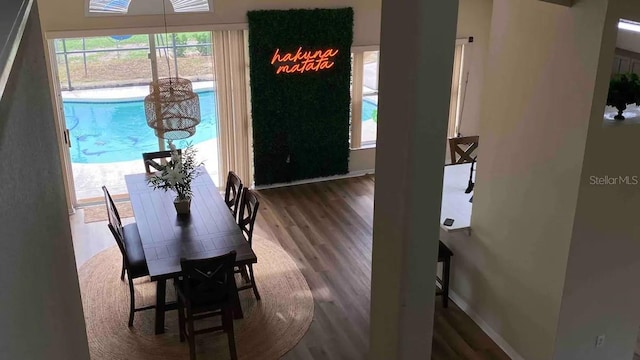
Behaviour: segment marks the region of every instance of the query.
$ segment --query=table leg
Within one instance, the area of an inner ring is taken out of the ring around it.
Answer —
[[[442,285],[443,295],[442,293],[443,308],[447,308],[448,307],[449,297],[449,285],[450,267],[450,263],[451,259],[452,258],[448,257],[444,260],[443,265],[443,278]]]
[[[164,328],[165,322],[165,310],[166,288],[166,279],[162,279],[156,281],[156,296],[155,323],[155,334],[163,334],[165,330]]]

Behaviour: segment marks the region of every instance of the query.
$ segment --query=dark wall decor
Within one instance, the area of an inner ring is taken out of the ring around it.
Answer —
[[[290,10],[270,10],[252,11],[248,13],[252,113],[255,178],[255,185],[271,184],[347,173],[349,156],[350,83],[351,69],[351,47],[353,36],[353,8],[336,9]]]

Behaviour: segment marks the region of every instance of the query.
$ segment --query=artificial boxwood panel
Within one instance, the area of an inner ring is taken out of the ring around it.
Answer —
[[[353,10],[349,8],[336,9],[290,10],[265,10],[248,12],[249,28],[249,40],[255,184],[262,185],[348,173],[350,100],[351,48],[353,36]],[[306,51],[337,49],[338,53],[331,57],[333,67],[301,72],[277,74],[278,65],[286,64],[293,70],[293,61],[271,63],[277,48],[281,57],[286,53],[296,54],[299,48]]]

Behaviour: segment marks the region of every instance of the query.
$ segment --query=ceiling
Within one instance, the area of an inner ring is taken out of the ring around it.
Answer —
[[[618,32],[616,47],[622,49],[630,51],[637,53],[640,53],[640,32],[633,31],[624,29],[619,29]]]

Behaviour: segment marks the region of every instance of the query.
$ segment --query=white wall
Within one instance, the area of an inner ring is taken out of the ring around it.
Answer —
[[[355,149],[351,150],[350,154],[349,163],[349,173],[373,173],[375,170],[375,156],[376,148],[369,148]]]
[[[461,122],[460,132],[464,136],[478,135],[480,126],[480,114],[482,98],[482,90],[484,83],[484,73],[485,61],[489,44],[489,35],[491,24],[492,4],[494,0],[460,0],[457,33],[458,38],[474,37],[474,42],[467,45],[465,57],[469,63],[468,72],[468,81]]]
[[[37,11],[33,10],[10,76],[7,90],[0,101],[0,156],[2,163],[0,174],[0,265],[0,359],[24,359],[81,360],[89,358],[86,334],[63,186],[52,112],[42,38]]]
[[[548,360],[553,358],[558,321],[560,315],[565,274],[582,171],[582,164],[600,51],[602,32],[607,3],[600,0],[582,0],[570,8],[533,0],[494,0],[490,42],[486,64],[480,130],[481,142],[472,220],[472,236],[460,235],[451,238],[443,237],[454,250],[452,288],[516,353],[529,360]]]
[[[636,158],[640,129],[637,125],[611,128],[602,126],[603,109],[606,99],[613,56],[616,43],[616,28],[619,17],[640,21],[640,9],[636,0],[611,0],[606,22],[595,93],[590,118],[570,249],[555,351],[555,360],[567,360],[632,359],[640,324],[640,287],[636,285],[640,274],[640,226],[637,219],[640,206],[640,185],[593,185],[591,176],[639,176]],[[606,335],[604,346],[596,349],[594,345],[598,335]],[[602,26],[600,19],[592,25]]]
[[[22,14],[21,8],[25,2],[22,0],[3,0],[2,7],[2,12],[0,12],[0,64],[4,65],[4,63],[7,59],[14,40],[16,29],[13,24],[20,22],[16,19]],[[2,77],[2,72],[0,69],[0,80]]]

